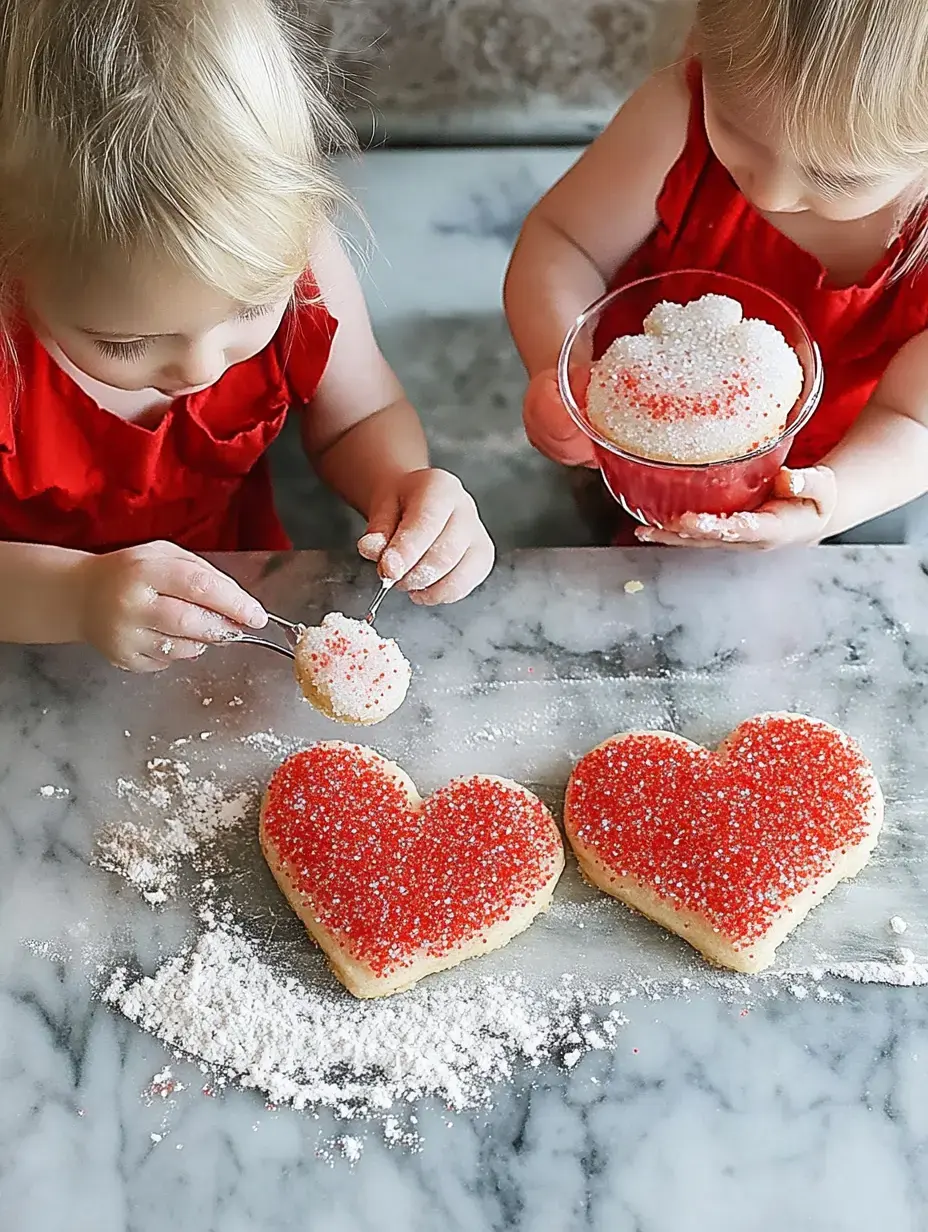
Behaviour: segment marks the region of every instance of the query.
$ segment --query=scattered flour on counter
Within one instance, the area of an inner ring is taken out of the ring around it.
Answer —
[[[154,810],[163,814],[158,825],[142,824],[129,820],[103,826],[97,835],[95,861],[98,866],[119,875],[138,889],[149,904],[163,903],[174,894],[181,858],[190,857],[225,831],[240,824],[253,813],[257,799],[256,789],[238,791],[228,796],[214,777],[195,778],[185,762],[158,757],[147,761],[147,780],[143,783],[122,779],[117,780],[117,794],[135,812]]]
[[[201,1059],[229,1079],[264,1092],[273,1104],[330,1108],[345,1120],[380,1117],[423,1097],[437,1097],[452,1111],[487,1104],[494,1086],[512,1075],[518,1062],[534,1066],[554,1058],[570,1066],[595,1046],[609,1046],[623,1020],[617,1010],[607,1010],[605,1019],[578,1024],[586,998],[564,981],[542,989],[516,977],[470,976],[450,983],[444,981],[381,1001],[357,1002],[337,987],[319,988],[275,972],[234,925],[225,920],[201,935],[192,948],[167,960],[153,976],[131,981],[125,968],[116,969],[103,996],[126,1016],[182,1052]]]
[[[360,1159],[363,1152],[363,1142],[358,1138],[351,1136],[344,1136],[339,1139],[338,1143],[344,1156],[352,1163],[356,1162]]]
[[[890,985],[900,987],[911,987],[928,985],[928,964],[917,961],[912,950],[898,950],[896,961],[883,961],[833,962],[820,967],[814,966],[790,971],[790,975],[805,975],[817,982],[827,977],[843,978],[858,983]]]
[[[284,739],[271,731],[261,731],[248,734],[240,739],[243,744],[262,753],[269,754],[282,759],[291,753],[302,747],[302,742],[294,739]]]

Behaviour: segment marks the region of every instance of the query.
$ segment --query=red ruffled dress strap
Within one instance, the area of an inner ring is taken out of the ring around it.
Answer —
[[[154,428],[126,420],[100,407],[51,357],[30,329],[22,325],[15,336],[19,376],[6,372],[0,390],[0,539],[41,543],[102,552],[163,538],[196,551],[286,549],[291,543],[276,513],[266,454],[293,403],[310,403],[326,367],[337,324],[318,299],[291,309],[274,338],[258,355],[229,369],[217,383],[204,391],[176,399]]]

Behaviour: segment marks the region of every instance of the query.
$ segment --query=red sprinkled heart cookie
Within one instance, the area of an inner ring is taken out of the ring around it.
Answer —
[[[260,839],[265,858],[288,901],[327,956],[336,975],[357,997],[374,997],[402,991],[427,975],[507,944],[547,907],[564,864],[563,846],[551,814],[536,797],[515,782],[481,775],[454,781],[423,801],[405,772],[370,749],[341,742],[323,742],[287,758],[272,777],[261,808]]]
[[[871,766],[851,738],[823,722],[795,714],[767,714],[750,719],[732,732],[716,753],[667,732],[631,732],[611,738],[580,760],[569,782],[565,807],[565,829],[584,873],[592,883],[687,940],[713,962],[736,970],[755,973],[771,965],[777,946],[839,882],[861,871],[875,844],[883,819],[883,797]]]

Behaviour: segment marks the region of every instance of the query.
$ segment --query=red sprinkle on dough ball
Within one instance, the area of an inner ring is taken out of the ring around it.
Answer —
[[[318,695],[333,716],[347,721],[368,722],[380,721],[394,712],[405,699],[411,677],[410,666],[395,640],[382,638],[367,622],[350,619],[339,612],[325,615],[321,625],[304,628],[296,648],[296,674],[308,696]]]

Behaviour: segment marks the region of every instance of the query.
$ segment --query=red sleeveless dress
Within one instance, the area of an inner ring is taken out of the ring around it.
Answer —
[[[0,373],[0,540],[40,543],[101,553],[162,538],[193,551],[278,550],[292,546],[276,514],[265,452],[283,426],[290,405],[310,402],[324,373],[337,325],[322,304],[307,304],[289,311],[272,341],[258,355],[232,367],[209,389],[174,400],[157,426],[146,428],[102,409],[50,356],[33,332],[23,325],[15,336],[20,378]]]
[[[895,281],[890,275],[909,238],[902,236],[859,283],[839,288],[829,285],[829,273],[817,259],[778,231],[751,206],[712,151],[705,131],[701,71],[694,61],[688,73],[692,102],[685,149],[667,176],[657,202],[658,227],[614,277],[612,289],[644,276],[691,268],[703,268],[745,278],[777,294],[796,309],[822,352],[825,374],[824,396],[808,425],[798,435],[789,455],[790,466],[814,466],[842,439],[871,396],[890,361],[903,344],[928,327],[928,273],[923,270]]]

